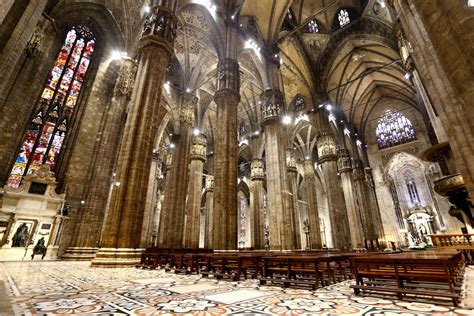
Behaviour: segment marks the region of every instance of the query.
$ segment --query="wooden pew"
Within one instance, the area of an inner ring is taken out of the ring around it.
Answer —
[[[460,273],[462,272],[463,262],[461,254],[445,253],[422,253],[417,253],[377,256],[364,256],[352,258],[353,262],[356,284],[351,286],[354,290],[355,294],[378,292],[395,294],[399,300],[407,297],[414,298],[427,297],[450,299],[456,307],[458,304],[460,288]]]

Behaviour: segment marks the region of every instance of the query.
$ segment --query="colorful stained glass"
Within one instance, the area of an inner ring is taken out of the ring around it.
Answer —
[[[340,27],[342,27],[350,23],[350,19],[348,11],[345,9],[341,9],[338,14],[338,19]]]
[[[317,33],[319,32],[319,28],[316,20],[314,19],[309,22],[308,23],[308,31],[311,33]]]
[[[53,171],[68,128],[69,119],[77,102],[83,82],[90,64],[95,45],[95,39],[91,30],[84,26],[76,26],[71,28],[48,76],[40,98],[38,102],[37,109],[30,122],[8,181],[10,187],[15,188],[20,185],[22,177],[35,171],[43,164],[49,164]]]
[[[416,135],[412,125],[409,119],[408,119],[400,113],[387,110],[382,116],[379,120],[376,130],[377,141],[380,149],[386,148],[394,146],[412,141],[416,139]]]

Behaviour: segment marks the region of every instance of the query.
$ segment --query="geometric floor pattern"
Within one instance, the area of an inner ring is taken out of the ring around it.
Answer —
[[[0,310],[0,315],[77,314],[100,315],[156,315],[160,314],[215,315],[225,314],[248,315],[287,315],[310,314],[333,315],[428,315],[436,314],[455,315],[474,315],[474,289],[474,267],[467,267],[464,294],[468,296],[463,299],[460,307],[445,306],[396,300],[388,298],[355,296],[349,286],[352,281],[347,281],[313,291],[272,286],[262,286],[255,279],[235,282],[203,278],[196,275],[183,276],[158,270],[91,268],[89,262],[64,262],[60,261],[30,262],[0,262],[0,279],[4,284],[5,298],[11,302],[11,310]]]

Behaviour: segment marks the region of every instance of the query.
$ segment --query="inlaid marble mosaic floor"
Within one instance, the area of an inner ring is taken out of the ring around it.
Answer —
[[[272,314],[291,315],[298,314],[353,315],[412,315],[429,314],[474,315],[474,304],[469,297],[463,300],[463,306],[457,308],[394,300],[389,298],[361,297],[355,296],[349,287],[351,280],[314,291],[294,289],[286,289],[270,286],[260,286],[257,280],[250,280],[238,282],[220,281],[193,276],[177,275],[158,270],[116,269],[90,268],[88,262],[8,262],[0,263],[0,276],[13,309],[0,310],[0,315],[9,315],[13,312],[18,315],[51,314],[99,314],[118,315],[129,314],[136,315],[165,314],[170,315],[180,313],[200,315],[231,314]],[[468,267],[464,294],[474,295],[474,267]]]

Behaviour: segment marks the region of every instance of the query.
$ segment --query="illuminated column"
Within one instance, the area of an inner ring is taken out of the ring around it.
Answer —
[[[199,246],[200,225],[201,205],[202,183],[204,164],[206,160],[206,145],[207,143],[205,135],[193,135],[193,143],[191,147],[190,162],[189,168],[190,176],[189,174],[188,196],[186,210],[187,208],[187,219],[185,235],[185,248],[198,248]]]
[[[375,228],[375,233],[377,238],[377,242],[380,242],[381,240],[385,240],[385,234],[383,229],[383,225],[379,208],[375,191],[375,187],[374,182],[372,175],[372,170],[369,166],[364,169],[366,182],[366,186],[368,193],[368,199],[369,197],[368,203],[372,218],[372,221]],[[380,247],[381,246],[385,247],[386,245],[377,245]]]
[[[177,20],[172,7],[154,6],[146,17],[141,36],[138,44],[139,64],[131,102],[131,110],[128,114],[120,149],[116,170],[117,180],[122,184],[113,191],[107,216],[101,248],[92,262],[92,266],[125,266],[134,265],[139,262],[141,253],[140,245],[142,228],[147,194],[148,180],[152,157],[152,153],[159,125],[159,113],[163,79],[170,60],[174,53],[173,45]]]
[[[348,220],[349,225],[352,248],[364,248],[364,228],[362,225],[362,221],[359,209],[356,204],[356,201],[354,195],[352,181],[351,177],[352,173],[352,167],[351,158],[347,149],[343,148],[338,150],[339,158],[337,162],[339,171],[341,178]]]
[[[181,98],[179,124],[179,135],[174,135],[173,139],[173,143],[175,147],[173,158],[173,162],[168,176],[170,180],[167,184],[162,211],[162,219],[159,230],[159,246],[163,248],[179,248],[183,247],[183,243],[185,216],[185,207],[189,173],[188,175],[188,170],[189,156],[191,143],[192,127],[194,120],[194,110],[198,100],[194,94],[188,93],[182,93]]]
[[[288,186],[286,160],[286,137],[284,128],[281,121],[284,110],[284,97],[280,90],[274,89],[263,92],[261,96],[261,111],[262,125],[264,130],[265,144],[267,184],[268,202],[269,233],[270,249],[275,250],[287,250],[294,249],[295,243],[291,218],[293,205]],[[277,62],[279,66],[279,61],[272,60],[273,65]]]
[[[350,233],[344,195],[340,176],[337,167],[337,161],[338,157],[336,153],[336,144],[334,135],[326,131],[320,131],[316,138],[318,154],[318,161],[321,165],[327,192],[332,236],[334,247],[341,250],[346,250],[350,248]]]
[[[93,167],[94,181],[90,183],[84,196],[85,203],[79,208],[79,220],[76,226],[71,246],[67,248],[65,253],[62,258],[66,260],[92,260],[99,246],[100,236],[105,214],[107,204],[107,200],[111,189],[116,189],[120,183],[113,183],[113,173],[115,165],[111,161],[115,161],[117,156],[122,134],[122,127],[124,123],[127,105],[130,100],[131,93],[134,81],[136,69],[136,63],[130,59],[123,59],[121,69],[116,81],[114,92],[104,121],[102,125],[102,130],[99,136],[100,140],[97,145],[93,155],[95,157]]]
[[[238,149],[237,138],[237,107],[240,100],[240,78],[238,62],[234,59],[225,59],[219,61],[218,70],[218,89],[214,97],[217,107],[217,119],[214,144],[215,153],[214,174],[215,187],[214,192],[213,220],[214,226],[212,247],[215,249],[237,249],[237,231],[238,227],[237,222],[238,213],[237,202],[237,153]]]
[[[301,217],[299,205],[297,185],[297,170],[295,154],[295,150],[292,148],[288,148],[286,151],[286,163],[288,175],[288,186],[290,191],[292,203],[293,203],[291,218],[295,243],[295,249],[302,249],[301,240],[301,225],[300,221]]]
[[[263,194],[264,189],[263,186],[265,178],[264,165],[264,161],[260,159],[253,159],[251,162],[251,171],[250,194],[250,213],[249,220],[251,221],[250,238],[250,246],[256,249],[264,249],[264,227]]]
[[[303,172],[305,184],[307,192],[308,204],[309,235],[310,249],[321,249],[322,247],[321,241],[320,220],[318,210],[318,206],[316,184],[316,177],[314,168],[314,164],[313,160],[304,160],[303,165]]]

